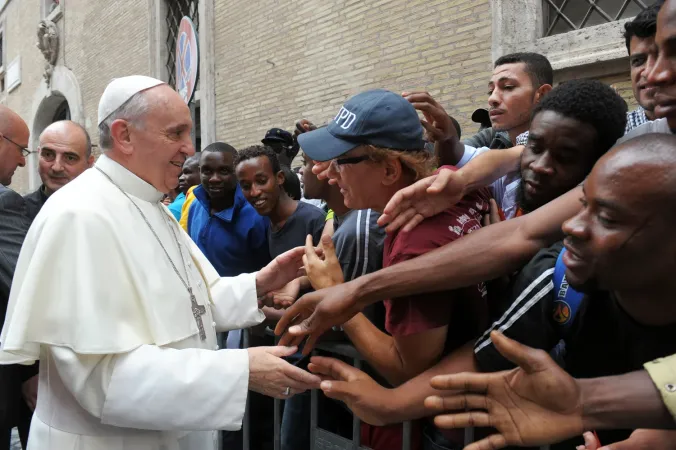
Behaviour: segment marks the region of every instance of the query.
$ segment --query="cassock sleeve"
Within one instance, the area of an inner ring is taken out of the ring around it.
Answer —
[[[82,407],[105,424],[119,427],[165,431],[178,430],[192,431],[203,430],[236,430],[240,428],[246,405],[249,373],[249,361],[247,350],[230,350],[212,351],[200,349],[173,349],[144,345],[129,353],[112,355],[82,355],[64,347],[50,347],[51,355],[63,383]]]
[[[256,273],[244,274],[234,277],[225,277],[219,278],[210,286],[210,290],[213,303],[212,312],[217,331],[222,332],[237,329],[247,328],[261,323],[265,318],[264,313],[258,309],[258,303],[256,289]]]

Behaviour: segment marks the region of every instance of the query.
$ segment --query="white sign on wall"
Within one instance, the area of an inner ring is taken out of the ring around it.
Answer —
[[[21,71],[20,56],[17,56],[8,66],[6,71],[5,80],[7,88],[7,92],[10,92],[21,84]]]

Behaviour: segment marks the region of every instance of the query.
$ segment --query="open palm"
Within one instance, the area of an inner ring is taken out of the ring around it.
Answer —
[[[465,450],[496,450],[509,445],[534,446],[555,443],[580,434],[584,431],[581,392],[578,383],[558,366],[545,352],[526,347],[494,331],[491,338],[499,352],[519,366],[514,370],[489,374],[467,373],[435,377],[431,383],[435,389],[454,391],[426,399],[426,406],[437,411],[469,411],[438,415],[434,423],[441,428],[490,427],[497,429],[497,433],[468,446]]]

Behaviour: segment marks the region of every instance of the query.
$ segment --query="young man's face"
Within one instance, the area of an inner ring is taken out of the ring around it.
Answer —
[[[488,87],[489,93],[488,103],[490,107],[489,112],[492,125],[495,130],[502,131],[508,131],[525,126],[529,123],[533,107],[535,103],[537,87],[534,87],[530,77],[526,71],[526,63],[514,63],[499,66],[495,68]]]
[[[328,184],[328,180],[320,181],[314,173],[312,172],[313,162],[307,155],[303,154],[303,165],[300,170],[302,177],[305,198],[310,199],[317,199],[324,200],[326,188]]]
[[[582,182],[593,166],[597,154],[594,150],[598,144],[597,131],[590,125],[552,111],[537,112],[531,124],[528,142],[521,158],[521,182],[519,196],[519,204],[526,211],[532,211],[565,193]]]
[[[655,87],[655,115],[659,118],[667,118],[670,129],[676,129],[676,0],[667,0],[659,11],[657,23],[657,32],[654,40],[659,54],[652,65],[649,60],[647,71],[647,81],[649,85]]]
[[[189,188],[201,183],[201,176],[199,166],[199,160],[191,158],[184,163],[181,174],[179,178],[179,183],[178,188],[179,192],[186,193]]]
[[[261,216],[269,216],[275,209],[278,203],[283,187],[284,177],[283,172],[274,173],[269,159],[265,155],[260,157],[249,159],[241,162],[237,165],[236,172],[240,187],[244,195],[250,203],[257,211]]]
[[[236,188],[236,179],[234,173],[234,154],[229,152],[204,152],[201,156],[199,167],[202,186],[208,194],[212,201],[218,201],[232,196]]]
[[[621,149],[607,154],[599,160],[584,184],[583,209],[574,217],[564,223],[563,230],[566,235],[564,243],[568,251],[564,257],[567,279],[574,288],[588,292],[597,288],[608,290],[637,290],[654,284],[673,276],[675,247],[673,225],[664,209],[666,195],[662,185],[665,179],[656,167],[622,159]]]
[[[655,107],[655,88],[647,84],[647,68],[649,59],[653,62],[657,55],[657,50],[654,37],[644,38],[633,36],[630,42],[630,68],[633,92],[636,100],[642,108],[649,112],[653,111]]]

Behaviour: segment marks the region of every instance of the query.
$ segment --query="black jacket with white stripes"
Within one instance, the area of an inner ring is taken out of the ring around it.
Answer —
[[[568,373],[577,378],[589,378],[622,374],[641,369],[645,362],[676,353],[676,323],[659,327],[641,325],[625,312],[610,292],[599,291],[584,297],[568,328],[561,325],[562,318],[555,304],[553,273],[557,258],[563,246],[559,243],[541,251],[523,268],[514,281],[510,294],[512,302],[505,312],[475,344],[475,357],[481,371],[488,372],[510,369],[515,366],[496,350],[488,335],[492,329],[497,329],[509,337],[531,347],[551,351],[562,339],[565,343],[565,350],[562,355],[562,364]],[[627,438],[631,430],[612,430],[598,433],[601,443],[607,445]],[[583,444],[581,438],[550,447],[554,449],[574,449],[575,444]]]

